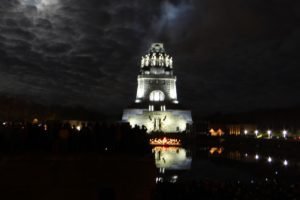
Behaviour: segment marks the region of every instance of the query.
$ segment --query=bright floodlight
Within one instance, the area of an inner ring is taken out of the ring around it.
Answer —
[[[79,125],[75,127],[77,128],[76,129],[79,131],[81,130],[81,126]]]
[[[272,162],[272,158],[269,156],[267,159],[267,160],[270,164]]]
[[[286,138],[287,134],[287,131],[285,130],[284,129],[282,133],[284,138]]]
[[[283,163],[284,166],[287,166],[288,165],[288,161],[286,160],[284,160]]]
[[[271,132],[272,134],[271,130],[268,130],[267,132],[269,139],[271,136]]]

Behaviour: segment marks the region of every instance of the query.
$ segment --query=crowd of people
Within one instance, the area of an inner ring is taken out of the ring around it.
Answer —
[[[141,128],[137,126],[133,128],[128,123],[116,123],[112,124],[104,123],[82,123],[79,128],[72,126],[68,123],[56,121],[54,122],[35,123],[11,122],[3,122],[0,126],[0,152],[12,153],[25,152],[51,152],[56,153],[105,152],[119,152],[142,153],[147,153],[151,151],[148,141],[146,130],[145,128]]]

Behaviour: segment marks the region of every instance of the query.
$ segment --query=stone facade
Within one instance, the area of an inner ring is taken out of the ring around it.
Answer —
[[[122,120],[128,122],[132,125],[145,126],[149,132],[157,131],[168,132],[178,132],[185,131],[188,124],[191,125],[192,121],[191,113],[189,110],[185,110],[180,107],[177,97],[176,80],[176,76],[173,75],[173,58],[166,53],[162,43],[153,43],[150,48],[147,54],[141,58],[140,72],[137,78],[137,84],[138,82],[135,104],[132,108],[124,109]]]

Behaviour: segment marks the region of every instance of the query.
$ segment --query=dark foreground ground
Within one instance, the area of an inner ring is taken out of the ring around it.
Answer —
[[[79,131],[65,124],[57,124],[46,128],[38,125],[18,126],[8,126],[0,128],[0,199],[9,200],[19,199],[42,200],[97,200],[101,199],[108,200],[128,199],[132,200],[139,199],[233,199],[299,199],[299,182],[280,181],[272,180],[249,183],[211,180],[207,179],[172,183],[165,182],[156,184],[155,180],[157,172],[148,142],[149,138],[143,129],[131,128],[125,125],[109,126],[103,125],[87,126]],[[251,138],[214,138],[201,136],[184,138],[181,134],[176,137],[183,139],[183,145],[189,145],[192,149],[196,150],[202,146],[221,146],[227,149],[235,149],[244,150],[249,152],[257,150],[269,152],[273,151],[289,157],[298,158],[299,143],[294,141],[266,140],[255,140]]]
[[[29,155],[1,155],[0,160],[0,199],[15,200],[19,199],[42,200],[80,200],[121,199],[131,200],[140,199],[150,199],[155,188],[155,167],[152,159],[128,155],[99,155],[95,154],[59,155],[31,154]]]

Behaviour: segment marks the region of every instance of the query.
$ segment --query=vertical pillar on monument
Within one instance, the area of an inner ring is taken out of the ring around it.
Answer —
[[[140,64],[140,71],[137,78],[137,89],[135,103],[128,108],[124,110],[122,120],[129,122],[132,126],[137,125],[146,127],[149,133],[158,131],[163,132],[181,132],[186,130],[192,123],[191,111],[184,109],[177,99],[176,77],[173,73],[173,58],[167,54],[162,43],[153,43],[148,51],[147,55],[142,56]]]

